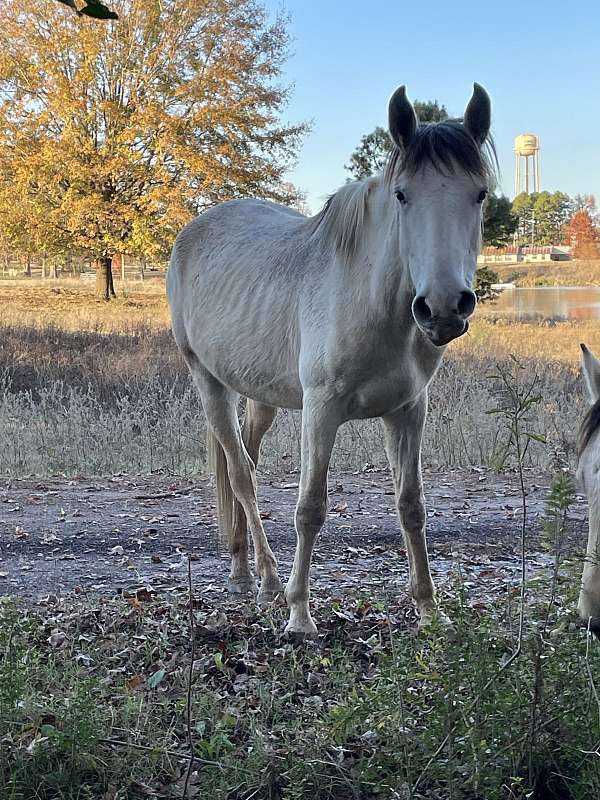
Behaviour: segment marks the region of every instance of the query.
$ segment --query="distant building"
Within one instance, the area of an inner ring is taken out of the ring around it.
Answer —
[[[509,246],[501,248],[486,246],[482,250],[477,260],[479,264],[529,262],[560,261],[564,261],[571,260],[571,248],[567,246]]]

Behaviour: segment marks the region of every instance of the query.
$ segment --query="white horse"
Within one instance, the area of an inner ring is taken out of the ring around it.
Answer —
[[[600,362],[586,346],[582,343],[582,367],[590,406],[579,431],[578,442],[578,472],[588,498],[589,508],[589,533],[578,606],[580,616],[595,634],[600,636]]]
[[[448,343],[465,332],[477,301],[471,288],[481,243],[482,206],[494,175],[487,143],[492,109],[486,91],[476,83],[463,119],[421,125],[402,85],[389,102],[389,129],[395,148],[384,174],[342,187],[316,216],[307,218],[292,209],[261,200],[236,200],[213,207],[185,227],[175,241],[167,283],[174,336],[199,390],[214,454],[220,524],[229,537],[232,560],[228,588],[236,593],[254,590],[255,582],[248,558],[247,525],[251,533],[260,585],[259,601],[269,600],[283,590],[257,507],[255,470],[261,441],[280,408],[302,409],[301,476],[296,514],[297,548],[285,595],[290,611],[287,631],[306,635],[317,632],[309,610],[309,573],[314,541],[327,515],[327,471],[337,430],[347,420],[381,417],[398,510],[407,545],[411,590],[424,624],[435,610],[435,593],[427,555],[420,450],[427,409],[427,391]],[[238,397],[248,398],[243,428],[238,424]]]

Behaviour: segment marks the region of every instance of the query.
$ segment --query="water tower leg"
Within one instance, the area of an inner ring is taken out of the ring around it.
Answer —
[[[540,189],[539,165],[539,153],[536,149],[534,156],[535,174],[535,191],[539,193]]]

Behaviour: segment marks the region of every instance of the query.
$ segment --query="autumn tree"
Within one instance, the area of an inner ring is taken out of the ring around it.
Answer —
[[[249,195],[290,203],[296,198],[283,176],[295,153],[305,126],[280,123],[289,92],[279,81],[288,43],[284,17],[270,21],[264,8],[255,0],[115,0],[109,4],[120,17],[101,24],[84,16],[64,12],[54,0],[4,0],[0,8],[0,224],[13,231],[16,246],[28,241],[56,253],[76,251],[98,261],[101,292],[108,298],[113,254],[124,253],[143,258],[165,258],[177,231],[194,215],[216,202]]]
[[[594,225],[593,219],[589,211],[585,210],[578,210],[573,215],[567,227],[567,236],[572,248],[572,255],[576,258],[598,258],[600,255],[599,240],[600,239],[598,230]]]
[[[378,125],[372,132],[363,136],[360,143],[350,157],[350,163],[345,167],[351,174],[353,179],[363,179],[381,171],[385,165],[393,146],[387,130]],[[417,101],[413,104],[420,123],[443,121],[448,118],[448,113],[444,105],[440,106],[437,101]]]
[[[596,228],[600,228],[600,212],[598,209],[595,196],[592,194],[577,194],[572,198],[571,207],[572,214],[578,211],[586,211],[591,219],[593,224]]]

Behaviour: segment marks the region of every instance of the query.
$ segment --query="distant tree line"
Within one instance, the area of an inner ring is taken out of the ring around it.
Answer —
[[[558,191],[553,193],[545,191],[531,194],[520,193],[513,201],[512,210],[517,220],[517,244],[558,245],[562,244],[571,246],[575,258],[599,258],[600,218],[597,211],[594,195],[577,195],[571,199],[566,193]]]

